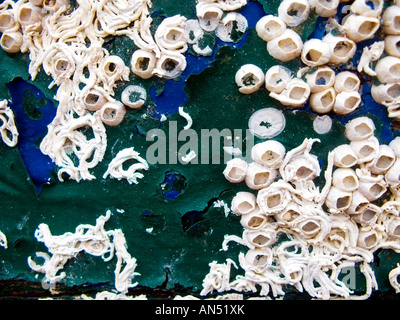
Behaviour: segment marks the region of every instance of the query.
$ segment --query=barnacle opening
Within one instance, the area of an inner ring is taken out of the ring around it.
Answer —
[[[254,180],[254,184],[257,186],[263,185],[267,183],[268,182],[270,177],[270,173],[268,172],[261,172],[256,174],[255,173]]]
[[[261,227],[266,220],[265,218],[258,216],[252,216],[248,222],[248,226],[253,229],[257,229],[257,228]]]
[[[323,54],[321,51],[314,49],[310,49],[305,56],[307,61],[316,62],[318,62],[319,61]]]
[[[353,189],[357,187],[358,186],[358,182],[355,177],[350,175],[351,176],[346,176],[343,180],[343,184],[346,188],[351,189]]]
[[[28,23],[30,20],[32,16],[32,9],[29,7],[22,7],[19,12],[19,20],[23,23]]]
[[[320,226],[316,223],[313,221],[308,221],[308,222],[304,224],[301,228],[305,234],[309,235],[313,235],[319,232],[320,230]]]
[[[350,206],[351,202],[351,196],[345,195],[347,196],[340,197],[337,199],[336,204],[336,208],[339,210],[344,209]]]
[[[347,98],[344,104],[344,106],[345,108],[350,110],[354,108],[359,104],[361,100],[360,97],[355,96],[351,96]]]
[[[395,77],[400,77],[400,63],[397,63],[393,65],[389,68],[389,72]]]
[[[387,190],[382,185],[375,183],[369,188],[369,192],[374,198],[378,198]]]
[[[361,136],[366,136],[370,135],[373,131],[373,130],[369,125],[365,123],[362,123],[354,127],[355,132]]]
[[[280,30],[282,26],[276,21],[271,19],[264,25],[264,29],[268,32],[272,34],[273,34]]]
[[[351,52],[354,47],[354,44],[348,41],[344,41],[338,41],[333,49],[333,53],[337,56],[341,57],[345,57]]]
[[[294,86],[290,91],[289,94],[289,98],[296,100],[299,100],[303,98],[305,93],[306,93],[306,88],[298,86]]]
[[[331,79],[334,75],[333,71],[321,70],[323,71],[317,71],[316,79],[315,84],[323,86],[330,82]]]
[[[64,71],[68,70],[69,64],[68,60],[62,59],[58,59],[55,65],[55,69],[60,72],[64,72]]]
[[[349,91],[354,91],[356,87],[357,87],[359,83],[358,79],[356,79],[352,77],[347,77],[344,82],[343,84],[345,89]]]
[[[285,53],[289,53],[294,51],[298,49],[298,46],[295,41],[291,38],[286,38],[279,41],[278,40],[278,45],[281,50]]]
[[[273,208],[279,205],[282,201],[282,197],[280,193],[278,193],[268,196],[266,201],[267,205],[269,208]]]
[[[11,49],[13,46],[15,42],[15,39],[9,35],[7,34],[3,34],[0,41],[1,41],[1,44],[4,50]]]
[[[360,147],[359,153],[362,157],[366,157],[370,156],[374,151],[375,153],[375,149],[368,145],[364,145],[361,149]]]
[[[239,204],[238,205],[239,212],[240,211],[244,213],[247,213],[253,210],[254,210],[254,208],[253,204],[252,204],[247,201],[244,201]]]
[[[263,234],[259,234],[250,241],[255,245],[262,246],[264,246],[270,242],[271,240],[270,238]]]
[[[306,11],[307,10],[307,6],[305,4],[296,2],[292,2],[294,3],[291,3],[287,10],[287,14],[292,17],[294,17],[301,18]]]
[[[293,221],[300,216],[300,214],[294,210],[290,209],[291,210],[287,210],[282,216],[282,219],[286,222],[288,223]]]
[[[5,12],[0,14],[0,28],[5,29],[9,28],[13,23],[13,21],[12,17],[9,13]]]
[[[237,167],[234,167],[229,171],[228,176],[234,180],[236,180],[242,178],[246,173],[246,171],[242,169]]]
[[[330,90],[323,94],[320,100],[323,106],[326,107],[330,106],[335,100],[335,98],[333,92]]]
[[[89,105],[93,105],[97,104],[98,100],[99,102],[100,96],[98,94],[94,93],[88,93],[85,98],[84,102]]]
[[[268,259],[269,257],[267,255],[259,254],[257,255],[256,255],[252,263],[255,266],[263,266],[267,264],[268,263]]]
[[[361,217],[363,221],[367,222],[371,221],[376,217],[377,213],[376,211],[369,208],[365,209],[361,215],[363,216]]]
[[[296,172],[296,176],[301,179],[308,179],[313,174],[313,170],[305,166],[302,166],[298,168]]]
[[[104,70],[108,76],[111,76],[117,72],[117,66],[114,62],[110,61],[109,62],[108,61],[104,67]]]
[[[367,248],[371,248],[377,243],[378,239],[376,234],[374,233],[369,235],[365,237],[364,237],[363,241],[366,247]]]
[[[390,84],[388,91],[387,89],[387,93],[391,98],[395,99],[398,99],[400,96],[400,85],[396,83],[391,85]]]
[[[168,72],[171,72],[175,70],[179,63],[179,62],[171,58],[168,58],[162,63],[161,68],[164,70]]]
[[[261,157],[261,160],[267,164],[273,163],[277,160],[279,159],[280,155],[277,153],[271,150],[267,150],[269,151],[264,152]]]
[[[358,29],[358,32],[363,35],[369,35],[375,31],[379,26],[379,22],[375,21],[365,20],[367,21],[362,22]]]
[[[252,73],[248,73],[242,77],[242,82],[244,86],[253,86],[259,82],[259,79]]]

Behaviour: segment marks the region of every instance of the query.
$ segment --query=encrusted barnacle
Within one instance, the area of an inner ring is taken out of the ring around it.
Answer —
[[[338,6],[340,2],[340,0],[309,0],[310,6],[314,9],[316,14],[321,17],[331,17],[335,15],[336,15]]]
[[[343,92],[347,92],[358,91],[360,87],[361,82],[359,78],[355,73],[348,71],[342,71],[337,74],[335,79],[334,88],[335,89],[337,93]]]
[[[149,166],[146,160],[139,156],[141,155],[132,147],[130,148],[126,148],[118,152],[118,153],[112,160],[109,164],[106,172],[104,173],[103,178],[104,179],[110,176],[119,180],[123,179],[127,180],[129,184],[138,184],[138,179],[141,179],[145,176],[137,170],[148,170]],[[128,162],[133,160],[137,162],[132,164],[126,169],[124,167],[124,163]]]
[[[268,247],[276,241],[277,234],[276,230],[266,227],[259,230],[245,230],[243,233],[243,239],[246,241],[244,242],[248,244],[253,248],[266,248]]]
[[[120,124],[125,116],[126,110],[124,106],[121,102],[117,101],[113,102],[108,102],[103,105],[98,112],[99,112],[99,116],[104,124],[108,125],[109,126],[116,126]]]
[[[101,69],[104,73],[109,79],[108,81],[113,82],[117,81],[122,79],[126,81],[129,79],[129,69],[125,64],[123,60],[118,56],[114,55],[110,55],[103,60],[100,66]]]
[[[383,31],[384,31],[386,35],[400,35],[400,26],[398,22],[400,18],[400,7],[397,5],[392,5],[385,9],[381,17],[382,21]]]
[[[378,17],[381,15],[383,8],[384,4],[384,0],[374,0],[370,1],[362,0],[356,0],[350,5],[350,10],[354,13],[365,16],[372,17]]]
[[[266,187],[270,185],[275,179],[277,175],[277,170],[271,167],[262,165],[262,164],[255,162],[251,162],[248,166],[247,172],[245,178],[246,185],[251,189],[258,190]]]
[[[344,91],[336,94],[335,102],[333,106],[333,111],[338,114],[342,115],[346,115],[355,111],[360,106],[361,102],[361,95],[358,91],[354,91],[348,92]]]
[[[223,172],[223,174],[228,181],[232,183],[238,183],[244,181],[245,178],[248,170],[248,166],[247,162],[242,159],[238,158],[233,158],[226,163],[226,166]]]
[[[142,107],[145,102],[147,98],[147,94],[146,89],[145,90],[142,86],[136,85],[129,85],[122,91],[121,96],[121,101],[122,103],[130,108],[134,109],[138,109]]]
[[[286,153],[286,150],[283,144],[278,141],[274,140],[266,140],[268,141],[261,142],[254,145],[251,151],[251,156],[254,161],[266,167],[276,169],[280,167]]]
[[[237,12],[229,12],[222,18],[218,26],[215,31],[215,35],[221,40],[225,42],[238,42],[244,34],[248,27],[248,23],[246,18],[241,14]]]
[[[265,76],[263,71],[257,66],[253,64],[245,64],[236,72],[235,77],[235,81],[238,87],[240,92],[244,94],[249,94],[253,93],[259,89],[264,83]]]
[[[351,141],[364,140],[374,135],[375,129],[375,125],[372,119],[369,118],[365,116],[361,116],[353,119],[348,122],[345,126],[345,136]]]
[[[330,88],[332,88],[335,82],[336,76],[334,70],[327,66],[322,66],[317,68],[311,72],[305,74],[306,81],[310,88],[311,93],[319,92],[324,91]]]
[[[186,40],[188,44],[194,44],[196,43],[203,37],[204,33],[203,29],[201,29],[199,22],[197,19],[187,19],[189,20],[186,20],[184,31]]]
[[[310,11],[310,3],[306,0],[283,0],[280,4],[278,8],[278,17],[282,19],[287,25],[292,27],[297,26],[303,22],[309,17]]]
[[[70,5],[70,0],[43,0],[42,2],[41,0],[44,9],[50,12],[55,12],[64,6],[67,7],[71,6]]]
[[[285,89],[279,94],[274,92],[270,92],[270,97],[271,97],[279,101],[283,105],[287,106],[291,108],[298,108],[303,107],[308,100],[311,92],[308,84],[304,80],[297,78],[293,78],[295,79],[290,80],[287,85]]]
[[[337,147],[333,150],[334,156],[334,162],[335,166],[343,168],[349,168],[357,164],[358,160],[356,153],[352,149],[349,144],[342,144]]]
[[[387,190],[386,186],[382,178],[382,181],[364,181],[360,178],[359,185],[359,189],[360,193],[364,195],[369,201],[374,201],[380,198]]]
[[[269,248],[254,248],[256,249],[251,249],[246,253],[245,258],[246,262],[253,268],[257,269],[261,272],[271,265],[273,260],[273,254],[271,249]]]
[[[256,209],[256,199],[255,195],[249,192],[238,192],[234,198],[233,199],[231,205],[231,209],[236,215],[240,215],[247,214],[251,212]]]
[[[99,90],[95,88],[91,88],[91,89],[87,91],[83,91],[83,102],[84,104],[86,109],[90,111],[95,111],[100,109],[107,101],[107,100],[104,94]]]
[[[393,149],[389,146],[388,145],[380,144],[379,149],[379,151],[377,155],[371,162],[366,164],[366,167],[374,174],[383,174],[389,170],[396,160],[396,156]]]
[[[2,35],[0,41],[0,45],[3,50],[10,53],[15,53],[20,51],[23,41],[23,37],[20,31],[10,31],[12,32],[5,31]]]
[[[389,83],[387,84],[383,84],[375,85],[377,84],[372,84],[371,89],[371,94],[375,102],[385,105],[388,105],[397,101],[400,99],[400,84],[396,83]]]
[[[316,116],[313,122],[313,128],[316,133],[321,134],[326,134],[330,132],[333,124],[332,118],[327,115],[323,115],[323,116]]]
[[[336,64],[340,64],[345,63],[352,59],[356,52],[357,47],[355,42],[348,38],[343,35],[334,35],[331,33],[329,33],[322,38],[323,42],[328,44],[331,50],[330,63]]]
[[[364,228],[360,228],[357,244],[359,247],[364,248],[368,250],[374,251],[374,250],[378,244],[381,238],[381,237],[380,233],[370,227],[362,227]]]
[[[290,202],[284,210],[274,213],[274,217],[278,223],[278,224],[289,227],[293,227],[297,224],[298,220],[304,213],[304,208],[298,204],[294,202]]]
[[[293,228],[293,230],[299,233],[302,238],[307,240],[310,244],[315,243],[320,241],[326,237],[330,230],[329,222],[324,213],[322,212],[319,216],[318,214],[312,215],[306,215],[299,218],[296,224]]]
[[[265,108],[258,110],[252,114],[249,120],[248,124],[250,132],[254,135],[260,138],[266,139],[266,138],[270,139],[280,134],[284,129],[286,124],[286,120],[284,114],[280,110],[273,108]]]
[[[268,69],[265,75],[265,86],[268,91],[277,93],[278,94],[282,92],[285,88],[290,80],[293,78],[291,70],[281,65],[275,65]]]
[[[266,214],[271,215],[277,212],[284,210],[285,208],[290,202],[292,198],[288,188],[290,189],[290,185],[287,185],[287,188],[282,188],[282,182],[273,182],[271,185],[258,191],[257,198],[257,203],[261,210]]]
[[[331,86],[330,88],[323,90],[323,91],[311,93],[309,101],[312,110],[320,114],[325,114],[331,112],[335,103],[336,97],[336,91]]]
[[[155,40],[157,44],[161,51],[165,50],[169,50],[178,52],[182,53],[187,50],[187,40],[185,30],[186,17],[182,16],[178,14],[164,19],[158,27],[155,33]]]
[[[11,29],[18,29],[19,27],[18,23],[15,18],[15,11],[12,9],[6,9],[0,11],[0,32],[3,33],[7,31],[11,31]],[[15,31],[17,30],[12,30]]]
[[[375,34],[378,30],[380,26],[380,22],[379,18],[373,17],[364,16],[355,14],[350,14],[346,16],[342,27],[348,38],[352,40],[357,43],[363,41],[373,38]]]
[[[315,67],[320,66],[326,64],[330,61],[331,55],[331,50],[329,44],[319,39],[313,38],[304,42],[301,54],[301,59],[303,63],[311,67]]]
[[[336,188],[343,191],[347,192],[351,192],[355,191],[359,187],[359,183],[358,178],[354,170],[350,168],[338,168],[333,171],[332,180],[332,185]]]
[[[241,8],[247,4],[247,0],[219,0],[217,1],[220,6],[222,10],[226,11],[230,11],[237,10]]]
[[[286,25],[284,21],[280,18],[271,14],[270,14],[263,17],[259,20],[258,21],[256,25],[256,31],[258,36],[263,40],[267,42],[281,35],[286,29]]]
[[[261,229],[265,226],[268,221],[268,217],[262,213],[260,209],[257,206],[256,209],[251,212],[247,214],[241,215],[240,223],[245,229],[252,230],[257,230]]]
[[[361,207],[358,213],[352,216],[352,219],[356,222],[362,226],[370,226],[375,224],[378,218],[382,211],[382,209],[378,206],[374,204],[370,203],[367,204],[362,206]]]
[[[148,79],[152,77],[153,75],[153,71],[156,65],[157,61],[156,55],[152,52],[140,49],[137,49],[133,54],[131,58],[131,62],[130,67],[132,72],[137,75],[143,79]]]
[[[286,29],[282,34],[278,36],[267,42],[267,50],[270,55],[274,58],[280,61],[285,62],[292,60],[300,56],[302,51],[303,46],[303,42],[300,36],[294,31],[290,29]]]
[[[203,30],[207,32],[211,32],[215,30],[218,26],[223,14],[223,11],[219,3],[211,2],[199,2],[196,6],[196,14],[198,18],[200,25]]]
[[[304,154],[300,153],[293,156],[284,166],[281,170],[283,170],[285,176],[284,178],[289,181],[299,181],[312,180],[320,175],[320,166],[316,156],[311,154]]]
[[[350,142],[350,146],[356,155],[358,159],[358,164],[368,162],[372,160],[378,155],[379,149],[379,142],[377,138],[373,136],[369,136],[371,137],[361,140],[355,140]]]
[[[400,76],[399,72],[400,68],[400,58],[392,56],[386,56],[378,61],[375,67],[375,70],[377,78],[381,83],[399,83],[400,81]]]
[[[346,212],[350,215],[357,215],[361,214],[364,207],[370,203],[370,202],[359,190],[355,190],[352,194],[352,200],[350,205]]]
[[[347,210],[350,207],[352,198],[352,193],[347,191],[341,190],[335,187],[331,187],[329,192],[325,200],[325,203],[331,213],[336,213]]]
[[[156,63],[156,67],[154,68],[153,73],[160,77],[168,79],[172,79],[177,77],[185,70],[187,63],[184,55],[178,53],[172,52],[167,53],[163,53]]]
[[[400,35],[387,35],[384,40],[384,48],[386,53],[391,56],[400,57]]]
[[[26,2],[28,3],[21,4],[17,9],[17,15],[16,15],[19,23],[23,29],[27,27],[28,26],[38,28],[40,27],[42,20],[44,15],[40,7],[30,4],[32,3]]]

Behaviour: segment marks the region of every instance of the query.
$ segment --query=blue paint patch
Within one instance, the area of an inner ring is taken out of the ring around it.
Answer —
[[[161,190],[163,197],[169,200],[176,200],[178,196],[182,194],[185,190],[187,186],[187,182],[185,177],[181,174],[178,172],[166,171],[164,181],[160,184]]]
[[[39,148],[39,144],[41,140],[47,133],[47,126],[54,118],[56,114],[56,109],[51,101],[47,99],[41,91],[21,78],[16,78],[7,85],[12,99],[10,105],[15,115],[16,124],[19,134],[17,146],[19,150],[27,171],[32,181],[36,187],[37,192],[39,195],[42,185],[49,182],[51,172],[54,170],[55,166],[50,157],[42,153]],[[34,109],[35,117],[29,116],[24,108],[23,102],[27,95],[33,95],[37,100],[44,99],[45,103],[43,107]]]

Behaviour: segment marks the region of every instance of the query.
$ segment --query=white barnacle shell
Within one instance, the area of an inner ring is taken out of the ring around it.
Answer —
[[[350,10],[354,13],[365,16],[374,17],[379,17],[381,14],[383,9],[384,1],[385,0],[368,0],[370,1],[362,0],[355,0],[350,7]]]
[[[7,10],[1,10],[0,15],[0,32],[3,33],[6,31],[13,29],[16,26],[17,22],[15,18],[15,15],[14,10],[10,9],[5,9]]]
[[[310,154],[298,154],[293,156],[283,169],[283,171],[285,174],[285,178],[290,181],[304,181],[308,180],[309,181],[315,178],[320,175],[320,167],[317,156]]]
[[[10,31],[12,32],[5,31],[2,35],[0,41],[0,45],[3,50],[10,53],[14,53],[19,52],[23,43],[23,37],[20,31]]]
[[[268,140],[263,142],[255,144],[251,151],[251,156],[254,161],[260,164],[277,170],[280,166],[286,153],[286,150],[283,144],[278,141],[274,140]]]
[[[353,119],[348,122],[345,126],[345,136],[351,141],[364,140],[374,135],[375,129],[375,125],[372,119],[369,118],[365,116],[361,116]]]
[[[249,213],[244,215],[241,215],[240,222],[242,226],[246,229],[251,230],[256,230],[261,229],[265,226],[268,221],[268,217],[264,214],[261,211],[257,205],[256,209]]]
[[[40,26],[44,15],[40,7],[31,4],[31,3],[27,2],[19,6],[18,7],[17,17],[18,21],[22,27],[22,28],[26,28],[27,26],[36,27]]]
[[[155,33],[155,40],[157,44],[161,50],[168,50],[180,52],[185,52],[187,49],[187,40],[185,32],[185,23],[187,19],[185,17],[178,14],[164,19],[163,20],[157,29]]]
[[[271,249],[269,248],[254,248],[256,249],[252,249],[248,250],[245,256],[245,259],[248,265],[252,266],[251,267],[261,271],[263,270],[272,264],[273,258],[273,254]]]
[[[236,72],[235,77],[235,81],[238,87],[240,92],[244,94],[249,94],[253,93],[259,89],[264,83],[265,78],[264,73],[259,67],[253,64],[245,64]]]
[[[220,21],[223,14],[223,10],[221,8],[220,4],[213,2],[208,3],[206,2],[199,2],[196,6],[196,14],[198,18],[200,25],[203,30],[207,32],[211,32],[215,30],[218,26]]]
[[[372,229],[369,227],[361,227],[359,233],[358,239],[357,241],[357,245],[362,248],[373,251],[378,244],[379,244],[381,237],[382,237],[380,233],[375,230],[377,229]]]
[[[278,8],[278,16],[289,26],[297,26],[308,19],[310,12],[310,3],[306,0],[283,0],[280,4]]]
[[[350,215],[357,215],[361,213],[363,208],[371,202],[358,190],[355,190],[352,194],[352,200],[350,205],[346,212]]]
[[[281,35],[286,29],[286,25],[284,21],[280,18],[271,14],[270,14],[263,17],[257,22],[256,27],[256,31],[258,36],[262,39],[267,42]]]
[[[275,179],[278,173],[277,169],[265,166],[257,162],[253,162],[248,165],[247,173],[245,179],[246,184],[250,189],[257,190],[264,188],[270,185]]]
[[[308,100],[311,92],[308,84],[304,80],[297,78],[293,78],[295,79],[290,80],[287,85],[285,89],[279,94],[274,92],[270,92],[270,97],[275,99],[279,101],[283,105],[287,106],[291,108],[298,108],[303,107]]]
[[[342,191],[351,192],[355,191],[358,187],[359,185],[359,181],[357,176],[354,170],[350,168],[338,168],[333,171],[332,180],[332,185],[336,188],[342,190]]]
[[[335,79],[334,88],[335,89],[337,93],[344,92],[358,91],[360,87],[361,82],[359,78],[355,73],[348,71],[342,71],[337,74]]]
[[[330,63],[337,64],[345,63],[351,59],[352,59],[355,53],[357,48],[356,43],[352,40],[342,35],[335,36],[331,33],[329,33],[321,39],[323,42],[328,44],[331,50]]]
[[[83,102],[85,106],[86,109],[90,111],[95,111],[100,109],[107,101],[106,97],[104,95],[101,91],[94,88],[89,89],[91,90],[85,91],[83,93],[84,97],[83,98]]]
[[[397,267],[391,270],[388,275],[389,281],[391,285],[395,290],[396,293],[399,293],[400,291],[399,274],[400,276],[400,267],[398,263],[397,266]]]
[[[130,66],[133,73],[137,75],[143,79],[147,79],[152,77],[153,75],[153,71],[156,65],[157,61],[156,55],[152,52],[140,49],[138,49],[133,53]]]
[[[334,156],[334,165],[338,167],[345,168],[349,168],[357,164],[358,160],[357,156],[349,144],[343,144],[338,146],[333,150]]]
[[[217,1],[223,11],[230,11],[237,10],[241,8],[246,5],[247,1],[248,0],[219,0]]]
[[[375,67],[375,71],[377,75],[378,80],[382,83],[399,83],[400,81],[400,58],[392,56],[386,56],[378,61]]]
[[[141,86],[137,85],[129,85],[122,91],[121,96],[121,102],[125,105],[133,109],[140,109],[143,105],[145,102],[147,98],[147,94],[146,89]]]
[[[387,189],[383,180],[381,181],[365,181],[362,179],[360,179],[359,184],[359,189],[360,193],[366,197],[371,202],[376,200],[380,198],[387,190]]]
[[[378,155],[379,149],[379,141],[376,137],[372,136],[368,138],[361,140],[355,140],[350,142],[350,147],[352,148],[358,159],[358,163],[360,164],[361,163],[368,162],[372,160]]]
[[[256,203],[256,199],[255,195],[249,192],[247,192],[241,191],[243,192],[238,192],[232,200],[231,206],[231,210],[237,215],[241,215],[250,213],[251,212],[256,209],[257,204]]]
[[[277,93],[278,94],[282,92],[285,88],[286,87],[288,82],[293,78],[291,70],[283,66],[279,65],[275,65],[268,69],[265,75],[265,86],[268,91]]]
[[[379,18],[375,17],[371,17],[354,14],[349,14],[346,19],[342,26],[348,38],[358,43],[365,40],[373,38],[380,26],[380,22]]]
[[[400,158],[400,137],[397,136],[389,143],[389,147],[391,147],[395,154],[396,158]]]
[[[229,12],[222,18],[218,26],[215,31],[215,35],[221,40],[225,42],[237,42],[236,36],[232,36],[232,34],[244,34],[248,27],[248,23],[246,17],[241,14],[237,12]]]
[[[182,72],[186,69],[187,64],[186,59],[184,55],[175,53],[170,51],[169,53],[162,53],[156,64],[156,66],[153,73],[160,77],[168,79],[172,79],[180,76]]]
[[[103,123],[110,126],[116,126],[120,124],[125,116],[126,110],[124,106],[121,102],[117,101],[113,101],[115,102],[108,102],[103,105],[100,109],[99,111],[99,115]]]
[[[385,46],[385,51],[388,55],[398,57],[400,57],[400,35],[387,35],[385,38],[384,42]]]
[[[278,223],[279,224],[284,226],[293,227],[297,222],[300,216],[301,217],[304,213],[304,208],[298,204],[294,202],[290,202],[284,210],[274,213],[274,217]]]
[[[317,68],[311,72],[310,72],[305,75],[306,81],[310,88],[311,93],[319,92],[324,91],[330,88],[334,85],[336,77],[334,70],[327,66],[322,66]]]
[[[334,105],[333,106],[333,110],[336,114],[345,115],[346,115],[353,112],[360,106],[361,102],[361,94],[357,91],[355,91],[347,92],[344,91],[342,92],[337,93]]]
[[[329,62],[331,57],[331,50],[329,44],[328,44],[320,39],[313,38],[308,40],[304,42],[301,54],[301,59],[304,64],[311,67],[315,67],[323,65]]]
[[[319,92],[317,92],[311,93],[309,101],[312,110],[320,114],[325,114],[331,112],[335,103],[336,96],[336,92],[333,87],[331,87]]]
[[[44,9],[50,12],[55,12],[61,8],[65,6],[65,7],[69,7],[70,5],[70,0],[44,0],[42,1],[43,7]]]
[[[266,214],[271,215],[276,212],[284,210],[289,203],[290,203],[292,198],[291,194],[287,188],[291,188],[288,184],[286,188],[282,188],[280,183],[274,182],[268,187],[262,189],[258,191],[257,198],[257,203],[261,210]]]
[[[329,233],[330,229],[329,223],[327,219],[322,215],[314,214],[316,215],[306,215],[301,217],[298,221],[293,229],[300,234],[301,238],[306,239],[309,243],[315,243],[321,241]]]
[[[388,169],[389,170],[396,160],[396,156],[393,149],[390,146],[382,144],[379,147],[379,151],[377,156],[369,163],[367,163],[367,168],[374,174],[381,174],[386,173]]]
[[[238,158],[233,158],[226,163],[226,166],[223,172],[223,174],[228,181],[232,183],[238,183],[244,181],[245,178],[248,170],[248,166],[247,162],[242,159]]]
[[[378,206],[374,204],[370,203],[364,205],[359,209],[359,213],[352,215],[352,219],[356,222],[362,226],[367,226],[375,224],[378,218],[382,211],[382,209]]]
[[[294,59],[300,56],[302,51],[303,46],[303,42],[300,36],[294,31],[290,29],[286,29],[282,34],[267,42],[267,50],[270,55],[274,58],[283,62],[286,62]]]
[[[100,68],[109,79],[109,81],[117,81],[121,79],[128,80],[129,74],[129,69],[125,64],[123,60],[119,56],[115,55],[110,55],[103,60],[100,66]]]
[[[385,174],[385,182],[392,186],[398,186],[400,183],[400,160],[398,157],[391,167]]]
[[[400,84],[396,83],[390,83],[386,84],[382,84],[376,85],[377,84],[372,84],[371,89],[371,94],[373,98],[376,102],[384,105],[389,104],[400,99]]]
[[[265,227],[258,230],[244,230],[242,237],[248,243],[254,248],[267,248],[271,246],[271,245],[275,243],[277,235],[275,230],[271,228]]]
[[[184,32],[185,32],[185,38],[187,39],[187,43],[191,44],[195,44],[203,37],[204,33],[203,29],[201,29],[199,22],[197,19],[189,19],[187,20],[186,20]]]
[[[352,199],[352,192],[344,191],[332,186],[329,191],[327,196],[325,200],[325,204],[328,208],[331,213],[338,213],[338,212],[347,210],[350,207]]]
[[[335,15],[336,15],[338,6],[340,1],[338,0],[309,0],[310,6],[314,9],[316,14],[321,17],[331,17]]]
[[[263,108],[253,113],[250,118],[248,124],[250,132],[254,135],[258,137],[263,139],[268,138],[272,138],[280,134],[284,129],[286,124],[286,120],[283,112],[277,109],[273,108]]]
[[[385,9],[382,15],[382,24],[385,34],[390,35],[400,35],[400,26],[398,22],[400,18],[400,7],[397,5],[392,5]]]

